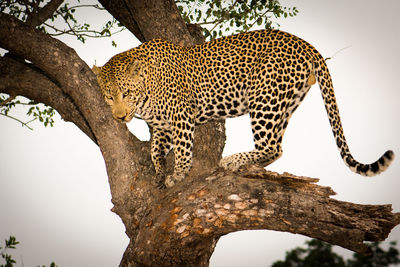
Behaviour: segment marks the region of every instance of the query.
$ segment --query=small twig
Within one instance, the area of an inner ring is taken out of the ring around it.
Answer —
[[[24,122],[12,116],[4,114],[5,113],[0,113],[0,115],[7,117],[16,121],[20,123],[22,124],[20,125],[27,127],[28,129],[33,131],[33,127],[32,129],[29,125],[28,127],[28,124],[36,120],[38,118],[35,118],[27,122]]]
[[[100,31],[90,30],[75,30],[70,28],[70,30],[61,30],[53,26],[46,23],[43,24],[56,32],[59,32],[57,33],[49,33],[50,36],[58,36],[64,34],[75,36],[79,35],[92,38],[99,38],[108,37],[121,32],[126,29],[122,28],[120,30],[110,33],[110,35],[105,36],[101,35],[101,33]]]
[[[23,103],[25,102],[21,102],[16,104],[19,104],[17,105],[28,106],[33,106],[38,104],[40,104],[35,102],[31,102]]]
[[[267,13],[272,12],[272,10],[268,9],[260,16],[258,17],[264,17]],[[250,29],[256,24],[258,19],[255,19],[253,23],[250,25],[248,29]]]
[[[211,33],[215,28],[225,20],[225,17],[224,16],[218,20],[216,20],[217,23],[215,24],[209,32]],[[227,14],[229,14],[235,7],[238,1],[236,0],[236,1],[232,3],[232,4],[227,11],[226,11],[224,15]],[[221,8],[222,11],[225,9]]]
[[[89,7],[87,8],[92,8],[92,7],[97,9],[100,10],[105,10],[105,8],[103,8],[96,4],[97,5],[80,5],[70,6],[69,9],[84,8]]]
[[[16,98],[16,96],[10,96],[2,102],[0,103],[0,107],[4,106]]]
[[[22,5],[25,5],[25,7],[29,7],[27,6],[32,7],[33,7],[34,4],[26,0],[18,0],[17,2]]]
[[[188,8],[187,18],[188,16],[189,18],[189,16],[192,12],[193,11],[196,4],[195,2],[190,6],[192,7]]]
[[[350,48],[352,45],[348,45],[350,46],[347,46],[343,48],[340,49],[336,52],[330,57],[325,58],[325,61],[332,59],[339,53],[346,49]]]

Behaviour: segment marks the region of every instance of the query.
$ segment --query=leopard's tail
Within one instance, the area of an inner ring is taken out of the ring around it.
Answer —
[[[340,151],[341,156],[347,166],[354,172],[364,176],[374,176],[386,170],[394,159],[394,154],[392,150],[386,151],[376,162],[369,164],[364,164],[359,162],[354,159],[349,150],[343,131],[342,125],[336,100],[334,93],[331,77],[325,61],[322,56],[318,54],[314,59],[314,73],[319,84],[322,96],[336,143]]]

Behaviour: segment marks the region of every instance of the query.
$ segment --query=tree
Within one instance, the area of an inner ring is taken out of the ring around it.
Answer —
[[[287,252],[284,261],[278,261],[273,263],[272,267],[302,266],[315,267],[323,266],[336,267],[377,266],[388,266],[400,263],[399,251],[395,248],[396,242],[391,242],[387,251],[380,247],[380,242],[374,242],[369,245],[373,256],[366,256],[355,253],[352,256],[352,258],[345,261],[343,257],[333,252],[331,243],[330,245],[317,239],[313,239],[306,242],[307,248],[298,247]]]
[[[12,256],[6,253],[6,250],[9,249],[15,249],[17,244],[19,244],[15,237],[11,236],[10,236],[8,240],[5,240],[5,244],[4,248],[2,247],[0,247],[0,253],[2,257],[6,262],[6,265],[3,265],[7,267],[14,265],[12,264],[17,262],[12,258]],[[4,266],[2,265],[0,265],[2,267]]]
[[[334,200],[328,197],[334,193],[330,188],[315,185],[316,179],[294,176],[286,173],[282,175],[269,172],[257,166],[245,167],[234,173],[216,168],[224,145],[223,123],[214,122],[196,128],[196,135],[192,173],[183,182],[170,189],[160,191],[151,182],[154,172],[150,159],[148,142],[141,142],[129,132],[125,125],[115,121],[100,95],[96,79],[90,69],[76,54],[72,49],[43,31],[39,25],[58,11],[62,1],[23,3],[30,10],[27,18],[20,20],[4,12],[0,13],[0,46],[12,53],[0,59],[0,91],[11,96],[21,95],[41,103],[47,104],[59,112],[63,119],[74,123],[101,149],[107,168],[114,207],[113,211],[120,216],[125,226],[130,242],[120,266],[163,265],[184,265],[206,266],[220,236],[235,231],[247,229],[267,229],[297,233],[321,239],[363,253],[368,252],[363,240],[384,240],[392,228],[400,222],[400,215],[391,213],[391,206],[360,205]],[[191,13],[197,19],[199,11],[190,11],[188,1],[153,0],[149,1],[109,1],[101,0],[101,4],[121,23],[142,41],[160,37],[181,45],[190,45],[204,41],[199,25],[188,25],[186,20],[191,20]],[[223,21],[234,21],[232,26],[241,27],[240,20],[235,20],[241,13],[249,14],[249,25],[265,21],[259,18],[268,14],[268,8],[273,7],[272,14],[293,14],[284,11],[277,1],[233,1],[231,6],[224,6],[222,1],[197,1],[201,4],[215,6],[209,13],[216,17],[213,26],[207,30],[210,38],[218,36],[219,32],[213,33]],[[258,10],[259,5],[266,5],[267,9],[258,14],[241,12],[246,8]],[[173,164],[171,154],[167,160],[169,171]],[[7,4],[21,3],[8,0]],[[239,7],[244,9],[234,12]],[[202,19],[198,22],[206,24]]]
[[[17,262],[12,258],[12,255],[6,253],[6,250],[9,249],[16,249],[16,245],[20,244],[19,243],[14,236],[10,236],[8,240],[5,240],[5,246],[4,248],[0,247],[0,254],[2,257],[6,262],[6,264],[4,265],[0,265],[0,267],[11,267],[14,265],[12,264]],[[50,267],[57,267],[57,265],[53,262],[51,262]],[[43,267],[45,267],[44,264]]]

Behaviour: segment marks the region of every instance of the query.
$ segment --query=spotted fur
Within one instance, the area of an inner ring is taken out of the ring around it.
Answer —
[[[153,129],[151,144],[151,156],[157,174],[161,180],[165,178],[163,160],[173,146],[175,157],[174,173],[166,178],[165,185],[169,187],[182,180],[191,168],[193,137],[196,124],[238,116],[249,113],[256,148],[249,152],[235,154],[222,159],[220,165],[226,169],[236,170],[242,165],[256,163],[266,166],[280,157],[282,153],[281,142],[290,117],[304,98],[312,85],[317,81],[320,86],[323,99],[335,139],[345,164],[354,172],[367,176],[375,175],[385,170],[394,157],[393,151],[388,151],[373,164],[363,164],[356,161],[350,153],[344,136],[330,75],[324,59],[314,47],[296,36],[278,30],[264,30],[245,33],[222,38],[191,47],[181,47],[162,40],[154,40],[144,43],[140,46],[114,56],[102,68],[94,67],[104,98],[111,107],[114,118],[124,123],[130,121],[135,114],[140,115]]]

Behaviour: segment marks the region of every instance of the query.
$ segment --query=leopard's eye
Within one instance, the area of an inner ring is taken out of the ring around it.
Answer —
[[[103,95],[104,98],[106,102],[110,102],[111,101],[112,103],[113,99],[110,95]]]
[[[129,91],[125,91],[124,93],[123,91],[123,97],[125,97],[129,95]]]

